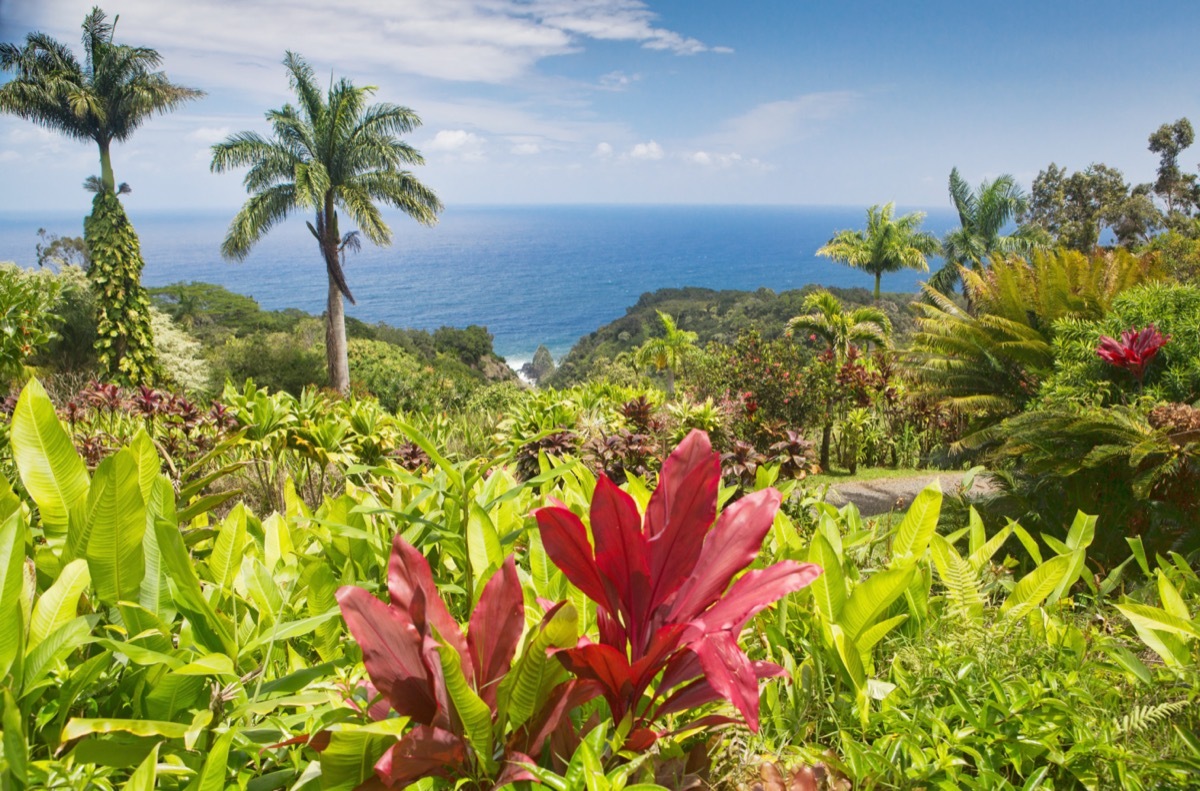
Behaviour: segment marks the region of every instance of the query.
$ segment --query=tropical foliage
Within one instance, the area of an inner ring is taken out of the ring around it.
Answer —
[[[894,218],[894,203],[869,207],[867,214],[867,227],[865,231],[841,230],[825,245],[816,251],[817,255],[827,257],[873,275],[875,279],[874,294],[876,301],[881,298],[881,275],[907,269],[928,271],[927,258],[938,253],[940,246],[933,234],[919,230],[925,215],[920,211]]]

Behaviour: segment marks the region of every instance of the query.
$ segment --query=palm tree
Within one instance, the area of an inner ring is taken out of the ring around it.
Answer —
[[[810,332],[820,337],[833,349],[839,366],[846,361],[851,344],[863,342],[887,346],[890,342],[892,325],[887,315],[878,307],[866,306],[847,313],[840,301],[828,291],[820,290],[808,295],[804,302],[804,308],[811,313],[792,318],[787,324],[785,333],[789,338],[798,330]]]
[[[656,311],[663,327],[664,335],[648,339],[636,352],[635,360],[638,367],[652,365],[655,369],[666,373],[666,391],[669,398],[673,397],[675,375],[682,365],[688,353],[693,349],[698,337],[696,333],[679,329],[671,316],[661,311]]]
[[[868,209],[868,226],[866,231],[841,230],[816,253],[872,274],[875,278],[874,297],[877,302],[880,298],[881,274],[899,271],[905,268],[928,271],[927,257],[937,253],[940,247],[935,235],[919,230],[925,215],[920,211],[893,219],[894,203],[889,203],[882,206],[876,205]]]
[[[1028,208],[1028,200],[1011,175],[1005,174],[991,181],[983,181],[974,192],[954,167],[949,178],[949,193],[960,220],[960,227],[947,233],[942,242],[942,253],[946,263],[930,280],[931,285],[942,293],[948,293],[959,281],[959,266],[980,270],[985,260],[995,255],[1029,254],[1042,244],[1038,234],[1031,226],[1019,227],[1013,235],[1003,235],[1001,231]]]
[[[224,257],[243,261],[257,242],[277,223],[296,211],[315,213],[315,223],[307,223],[318,244],[329,279],[326,321],[326,352],[331,387],[345,395],[350,389],[343,297],[355,303],[345,279],[342,254],[357,247],[357,235],[340,235],[338,209],[342,209],[369,241],[382,247],[391,244],[392,234],[376,202],[397,208],[424,225],[434,225],[443,206],[435,194],[403,167],[424,162],[418,151],[396,137],[418,128],[421,119],[409,108],[387,103],[366,106],[366,99],[376,91],[375,86],[357,87],[344,78],[330,87],[326,97],[319,91],[312,68],[300,57],[288,51],[284,63],[300,107],[289,104],[265,114],[274,134],[270,140],[254,132],[240,132],[213,146],[212,171],[250,166],[243,183],[251,196],[233,220],[221,249]]]
[[[114,44],[113,37],[117,17],[110,23],[102,10],[96,6],[84,20],[82,41],[86,55],[82,64],[68,48],[44,33],[28,33],[24,47],[9,43],[0,44],[0,69],[15,73],[15,77],[0,88],[0,112],[10,113],[78,140],[93,140],[99,148],[102,187],[109,192],[117,190],[109,151],[113,142],[125,142],[143,122],[154,115],[167,112],[192,99],[203,96],[204,92],[171,83],[165,74],[157,70],[162,58],[155,49]]]

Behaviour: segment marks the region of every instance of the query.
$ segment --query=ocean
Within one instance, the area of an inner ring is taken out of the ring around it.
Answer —
[[[391,248],[377,248],[364,241],[363,250],[347,259],[347,278],[358,304],[347,306],[347,314],[361,320],[431,330],[441,326],[485,325],[494,336],[496,351],[517,367],[543,343],[558,359],[582,336],[617,318],[644,293],[665,287],[701,286],[716,289],[785,290],[810,284],[873,287],[872,277],[814,254],[839,229],[865,227],[865,208],[748,206],[450,206],[435,228],[422,227],[399,213],[387,217],[395,236]],[[234,212],[158,213],[129,209],[147,261],[142,280],[150,287],[192,280],[214,283],[251,296],[267,309],[299,308],[319,315],[324,307],[328,283],[315,241],[299,217],[273,229],[242,264],[222,261],[218,248]],[[63,236],[82,234],[82,218],[76,214],[8,214],[0,219],[0,259],[33,266],[38,227]],[[909,271],[884,276],[884,290],[912,292],[926,275]],[[957,216],[947,209],[929,211],[924,228],[939,235],[957,225]]]

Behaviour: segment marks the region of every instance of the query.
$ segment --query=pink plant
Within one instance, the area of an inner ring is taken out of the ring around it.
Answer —
[[[572,583],[598,605],[599,643],[581,637],[576,646],[556,653],[563,665],[579,678],[598,682],[616,723],[631,718],[627,748],[645,749],[661,735],[650,727],[657,718],[719,700],[729,701],[754,731],[758,725],[758,679],[784,674],[781,667],[767,662],[751,662],[737,643],[740,633],[752,616],[785,595],[809,585],[822,571],[818,566],[785,561],[735,577],[755,560],[780,504],[780,492],[770,488],[748,495],[716,515],[717,493],[721,475],[720,458],[703,432],[692,431],[663,464],[659,485],[642,518],[633,499],[605,477],[600,475],[590,508],[592,540],[580,518],[561,505],[538,509],[536,515],[546,552]],[[709,717],[704,723],[734,722],[728,717]]]
[[[1096,352],[1105,361],[1115,366],[1129,371],[1141,383],[1145,374],[1145,369],[1165,344],[1169,341],[1171,336],[1162,334],[1151,324],[1142,330],[1129,329],[1122,333],[1120,341],[1107,336],[1101,336]]]

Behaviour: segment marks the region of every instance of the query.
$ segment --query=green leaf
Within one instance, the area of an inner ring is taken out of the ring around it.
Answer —
[[[25,527],[21,513],[17,510],[0,524],[0,624],[5,625],[0,630],[0,683],[5,678],[13,664],[24,652],[24,611],[21,601],[21,591],[24,583]]]
[[[489,570],[499,567],[503,562],[504,558],[498,533],[487,513],[473,500],[470,505],[469,516],[466,529],[466,537],[468,556],[472,577],[476,580],[484,580],[488,575]]]
[[[86,468],[67,433],[59,422],[53,405],[41,384],[34,378],[23,390],[13,413],[10,439],[14,461],[26,489],[38,507],[43,527],[48,537],[62,537],[68,534],[71,512],[86,495],[89,482]]]
[[[866,681],[865,671],[862,664],[860,651],[853,639],[848,636],[838,625],[832,625],[831,632],[836,651],[856,690],[861,691],[865,689]]]
[[[288,640],[294,637],[310,633],[322,624],[340,615],[340,610],[335,608],[322,614],[306,618],[275,625],[265,632],[247,643],[243,648],[243,653],[250,654],[268,643]]]
[[[89,536],[85,550],[89,569],[98,599],[111,606],[120,600],[137,601],[145,571],[143,539],[146,528],[145,506],[141,493],[136,459],[129,451],[123,450],[101,461],[96,471],[88,497],[87,519]]]
[[[501,682],[497,691],[498,721],[510,731],[526,723],[540,707],[543,702],[539,697],[547,687],[546,681],[562,667],[548,652],[550,648],[566,648],[577,644],[579,633],[579,621],[577,609],[569,603],[562,606],[544,625],[540,625],[527,639],[525,649]]]
[[[1008,525],[1012,528],[1013,532],[1025,548],[1034,562],[1040,565],[1043,561],[1042,555],[1035,539],[1019,523],[1013,522]]]
[[[0,723],[3,727],[3,753],[8,772],[22,788],[28,781],[28,769],[29,751],[24,729],[24,722],[21,711],[13,695],[8,688],[3,688],[3,716]],[[0,775],[0,786],[7,787],[7,783],[2,783],[3,779]]]
[[[1161,609],[1130,602],[1115,605],[1117,609],[1129,619],[1135,626],[1174,634],[1189,639],[1200,637],[1200,627],[1193,621],[1181,618]]]
[[[242,559],[242,553],[246,540],[246,512],[243,504],[239,502],[223,521],[208,561],[209,570],[212,582],[224,589],[230,588]]]
[[[122,791],[154,791],[157,777],[157,768],[159,745],[155,744],[150,753],[146,758],[130,776],[126,784],[122,787]]]
[[[93,734],[127,733],[139,737],[160,737],[170,739],[181,739],[187,734],[191,726],[183,723],[138,719],[88,718],[73,718],[65,725],[61,738],[61,742],[68,742]]]
[[[967,560],[976,574],[980,573],[1013,532],[1011,525],[1007,525],[999,531],[977,549],[973,549]]]
[[[979,590],[976,574],[970,564],[962,559],[954,548],[940,536],[934,535],[931,545],[931,555],[936,569],[946,589],[948,599],[954,609],[966,620],[979,623],[983,617],[984,607],[982,595]]]
[[[1073,555],[1060,555],[1040,565],[1017,583],[1001,608],[1001,612],[1015,618],[1024,616],[1029,610],[1039,606],[1069,572],[1074,564]]]
[[[341,729],[329,731],[329,743],[320,755],[322,791],[352,791],[374,776],[374,766],[387,750],[396,743],[399,734],[378,733],[362,728],[351,729],[345,725]],[[399,722],[406,723],[408,718],[399,718]]]
[[[197,780],[196,791],[223,791],[226,787],[226,778],[229,753],[235,731],[229,730],[219,736],[212,745]]]
[[[462,722],[467,740],[481,762],[491,772],[494,766],[492,721],[490,708],[470,686],[466,679],[461,666],[461,658],[457,650],[451,646],[439,643],[438,650],[441,661],[447,691],[455,711]]]
[[[1181,595],[1164,572],[1160,568],[1157,572],[1157,585],[1164,611],[1174,616],[1189,621],[1193,618]]]
[[[819,532],[813,535],[808,554],[808,561],[821,567],[824,571],[809,586],[824,623],[828,625],[837,622],[846,601],[846,587],[840,559],[826,536]]]
[[[1143,543],[1140,536],[1132,536],[1125,539],[1143,572],[1146,576],[1150,576],[1151,573]]]
[[[900,558],[923,556],[935,532],[942,503],[942,494],[939,481],[935,479],[930,485],[917,495],[897,530],[897,534],[892,547],[893,560]]]
[[[83,559],[76,559],[67,564],[53,584],[36,602],[31,620],[27,650],[31,650],[43,641],[53,631],[76,616],[80,597],[87,588],[91,580],[87,564]]]
[[[127,448],[136,460],[140,490],[144,502],[150,502],[152,488],[161,470],[161,462],[156,447],[144,428],[140,428]]]
[[[169,480],[160,474],[152,483],[146,509],[147,525],[143,538],[143,548],[145,572],[139,592],[138,603],[147,610],[157,615],[162,615],[165,608],[165,601],[168,595],[165,570],[158,545],[158,539],[153,527],[155,519],[163,519],[169,522],[175,522],[175,512],[174,491]]]
[[[100,616],[92,615],[73,618],[54,630],[32,650],[26,654],[23,671],[23,687],[27,690],[37,684],[54,665],[84,645],[92,641],[90,636],[93,624]]]
[[[908,613],[901,614],[877,623],[865,629],[854,642],[865,657],[875,645],[894,628],[904,622],[910,617]]]
[[[868,628],[876,624],[879,619],[904,593],[911,583],[914,568],[910,566],[905,568],[887,570],[878,572],[855,587],[845,605],[837,622],[851,640],[856,640]]]
[[[1084,514],[1082,511],[1078,511],[1066,538],[1066,545],[1072,550],[1084,549],[1091,544],[1095,536],[1096,516]]]
[[[155,522],[155,531],[163,561],[169,577],[173,583],[174,601],[178,609],[188,617],[198,642],[211,652],[223,653],[236,658],[237,649],[232,632],[225,622],[221,621],[203,595],[189,555],[177,527],[172,523],[160,520]]]

